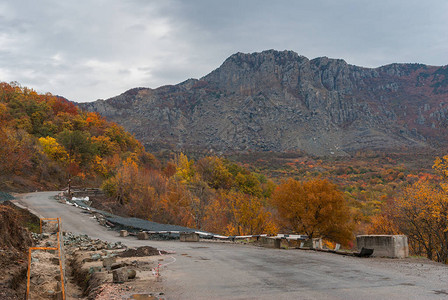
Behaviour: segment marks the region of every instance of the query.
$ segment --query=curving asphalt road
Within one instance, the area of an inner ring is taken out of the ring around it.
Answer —
[[[172,257],[166,257],[161,273],[166,290],[167,299],[448,299],[448,266],[420,259],[408,259],[400,260],[371,258],[363,259],[310,251],[269,249],[245,245],[215,242],[183,243],[176,241],[139,241],[132,237],[120,238],[117,232],[109,230],[101,226],[88,214],[75,207],[59,203],[52,198],[57,192],[23,194],[18,202],[45,217],[61,217],[63,221],[63,230],[86,234],[93,238],[98,238],[112,242],[120,241],[129,246],[149,245],[161,249],[177,251]]]

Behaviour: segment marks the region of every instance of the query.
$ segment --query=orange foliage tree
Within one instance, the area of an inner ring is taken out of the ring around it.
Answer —
[[[317,179],[304,182],[297,181],[293,179],[289,180],[278,186],[273,195],[272,200],[273,205],[278,209],[279,221],[286,230],[301,234],[306,234],[309,238],[320,237],[344,244],[352,240],[353,224],[351,220],[350,211],[343,196],[342,192],[338,190],[337,186],[326,180],[321,180]]]
[[[393,217],[395,213],[393,203],[392,201],[387,201],[383,206],[379,213],[371,217],[370,222],[366,230],[368,234],[383,234],[392,235],[401,234],[400,230],[397,226],[395,221]]]

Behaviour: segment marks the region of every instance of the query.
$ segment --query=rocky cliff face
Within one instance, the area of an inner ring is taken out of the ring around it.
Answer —
[[[415,64],[394,64],[372,69],[350,65],[343,61],[324,57],[310,60],[291,51],[270,51],[248,54],[238,53],[231,56],[217,69],[200,79],[190,79],[175,86],[164,86],[156,89],[136,88],[111,99],[79,104],[82,108],[100,113],[109,119],[123,125],[147,146],[186,149],[211,149],[223,151],[238,151],[242,150],[267,151],[301,150],[316,155],[343,155],[348,152],[364,149],[400,149],[418,147],[442,147],[446,145],[445,137],[448,132],[448,66],[438,67]]]

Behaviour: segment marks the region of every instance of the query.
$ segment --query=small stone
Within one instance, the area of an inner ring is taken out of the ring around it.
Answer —
[[[124,267],[124,264],[122,263],[114,263],[110,265],[111,270],[113,270],[118,269]]]
[[[136,271],[133,269],[127,269],[128,279],[134,279],[136,276]]]
[[[92,274],[97,272],[101,272],[101,266],[93,266],[89,268],[89,274]]]
[[[32,282],[37,285],[41,285],[46,281],[44,277],[43,276],[39,276],[39,275],[37,276],[32,278]]]
[[[113,271],[113,282],[116,283],[123,283],[128,280],[128,273],[126,268],[120,268]]]
[[[52,258],[51,259],[51,263],[57,265],[59,265],[59,258],[54,257]]]
[[[92,253],[91,258],[92,260],[96,261],[100,259],[101,259],[101,255],[97,253],[93,254]]]
[[[107,270],[111,270],[111,268],[112,264],[116,263],[116,258],[114,257],[107,257],[103,258],[103,265]]]

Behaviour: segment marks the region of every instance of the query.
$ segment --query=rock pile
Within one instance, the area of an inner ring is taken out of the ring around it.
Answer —
[[[66,232],[68,233],[64,233],[63,238],[64,242],[64,246],[70,246],[76,248],[80,250],[89,251],[94,251],[106,249],[106,250],[125,249],[126,247],[120,242],[111,243],[97,239],[92,239],[86,235],[77,235],[70,232]]]

